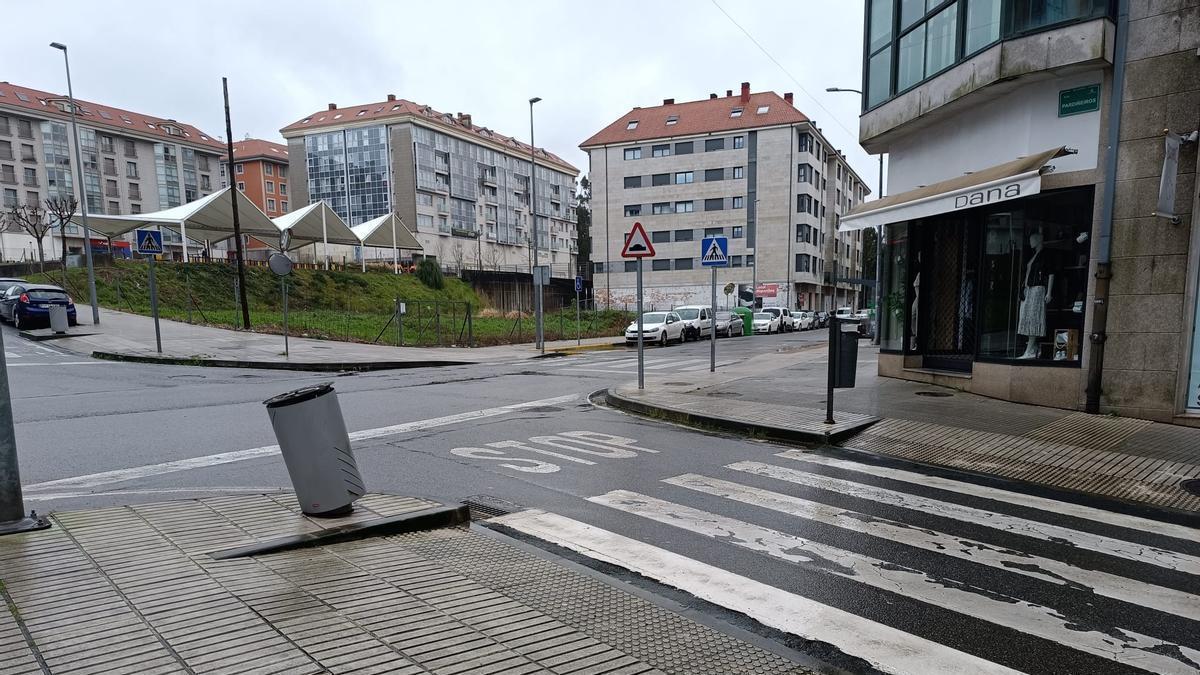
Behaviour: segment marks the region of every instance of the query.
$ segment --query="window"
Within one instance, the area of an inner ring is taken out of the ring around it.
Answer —
[[[813,152],[813,137],[807,132],[798,132],[798,148],[800,152]]]
[[[107,208],[106,213],[110,215],[120,215],[120,205],[118,201],[113,201],[109,200]]]
[[[692,229],[679,229],[674,231],[674,242],[687,242],[694,241],[694,233]]]
[[[691,213],[694,209],[694,202],[690,200],[686,201],[679,201],[674,203],[674,209],[675,213]]]
[[[955,60],[957,49],[957,5],[953,4],[927,21],[925,53],[925,76],[929,77],[949,67]]]
[[[629,176],[624,178],[624,188],[627,189],[634,188],[638,188],[642,187],[642,176]]]
[[[678,120],[678,115],[669,115],[666,121],[666,125],[670,126],[677,124]]]
[[[238,181],[236,185],[237,189],[240,191],[244,192],[245,190],[245,183],[241,181]]]
[[[652,176],[652,186],[660,186],[669,185],[671,182],[671,175],[668,173],[661,174],[656,174]]]
[[[733,179],[742,179],[744,176],[744,167],[738,166],[733,168]]]
[[[127,162],[127,178],[139,178],[138,167],[137,162]]]
[[[744,226],[732,226],[732,238],[744,238]]]
[[[242,163],[235,163],[235,174],[236,174],[240,175],[244,173],[244,168]]]
[[[289,209],[288,201],[284,199],[281,203],[280,210],[281,213],[287,213]]]
[[[10,141],[0,141],[0,159],[9,160],[13,160],[14,158],[12,150],[12,145]]]
[[[24,185],[29,186],[37,186],[38,184],[36,168],[25,167],[24,170]]]
[[[287,195],[287,184],[281,182],[278,186],[278,190],[280,195]],[[207,184],[208,176],[202,176],[202,182]],[[208,189],[207,187],[203,189]]]
[[[18,206],[18,195],[17,190],[5,188],[3,192],[3,205],[5,208],[9,208]]]
[[[31,120],[18,119],[18,136],[22,138],[31,139],[33,138],[32,125]]]
[[[22,161],[36,161],[36,156],[34,146],[30,144],[21,144],[21,157]],[[11,159],[11,151],[10,149],[8,158]]]
[[[755,256],[749,254],[745,256],[745,262],[747,267],[754,267],[755,263]]]
[[[724,234],[724,229],[720,227],[712,227],[704,229],[704,237],[721,236]]]
[[[724,198],[710,198],[704,200],[704,211],[719,211],[724,209]]]
[[[272,176],[274,175],[274,169],[272,164],[268,162],[263,163],[265,175]]]
[[[624,151],[624,160],[632,160],[641,159],[642,155],[642,147],[635,147],[633,148],[626,148]]]
[[[674,150],[674,154],[678,155],[687,154],[693,154],[693,142],[689,141],[687,142],[679,142],[675,144]]]
[[[809,255],[805,254],[795,254],[795,272],[807,272],[811,271],[811,259]]]
[[[736,107],[731,110],[730,118],[740,118],[743,113],[743,107]]]
[[[724,180],[724,168],[719,168],[715,169],[705,169],[704,178],[706,182]]]
[[[769,105],[762,105],[757,108],[756,114],[766,114],[769,110]]]
[[[664,144],[660,145],[656,145],[652,146],[652,157],[663,157],[670,156],[671,152],[671,146],[668,144]]]
[[[282,179],[287,179],[287,167],[281,165],[278,169],[278,176]]]
[[[667,202],[665,203],[654,203],[652,206],[652,214],[657,215],[668,214],[672,212],[671,207],[671,203]]]
[[[799,194],[797,197],[797,204],[796,209],[797,213],[812,213],[813,207],[813,201],[811,196],[806,194]]]
[[[805,162],[797,166],[797,170],[798,182],[803,183],[813,183],[813,167]]]
[[[660,259],[656,258],[652,260],[652,271],[667,271],[671,270],[671,259]]]
[[[693,258],[678,258],[674,260],[674,270],[693,270]]]
[[[638,120],[631,120],[627,123],[626,130],[633,130],[637,128],[638,124]]]
[[[124,153],[126,157],[137,157],[136,147],[136,143],[131,140],[124,140]]]
[[[730,258],[730,267],[743,267],[743,257],[740,255],[731,255]]]
[[[140,184],[130,182],[132,183],[128,183],[128,189],[129,199],[137,201],[141,199],[140,188]]]
[[[267,211],[276,211],[276,203],[275,199],[267,199],[266,201],[267,207]]]
[[[733,139],[733,148],[738,149],[744,148],[744,144],[745,140],[744,136],[735,136]]]
[[[642,212],[642,205],[639,204],[635,205],[626,205],[624,208],[624,216],[627,217],[640,216]]]
[[[418,231],[431,231],[434,227],[434,221],[432,215],[422,214],[417,214],[417,227]]]
[[[624,266],[623,271],[629,273],[636,272],[638,264],[636,260],[624,260]]]
[[[30,206],[41,206],[41,201],[39,193],[30,191],[26,192],[26,204]]]
[[[433,202],[433,198],[430,194],[421,192],[417,192],[416,195],[417,204],[421,206],[432,206]]]
[[[694,182],[694,174],[691,170],[686,172],[677,172],[674,176],[674,180],[675,184],[689,184]]]
[[[732,199],[732,209],[739,209],[744,208],[744,196],[734,196]]]
[[[275,183],[272,181],[265,181],[265,189],[267,193],[271,194],[275,194]]]
[[[604,262],[593,262],[592,267],[594,274],[600,274],[604,272]]]
[[[715,139],[709,139],[705,140],[705,152],[713,151],[724,150],[724,138],[717,138]]]

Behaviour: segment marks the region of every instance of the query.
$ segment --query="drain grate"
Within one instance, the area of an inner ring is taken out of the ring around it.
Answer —
[[[471,496],[465,499],[461,503],[469,508],[472,520],[483,520],[516,512],[525,509],[521,505],[494,496],[481,494]]]
[[[1183,481],[1180,485],[1180,488],[1192,495],[1200,497],[1200,479],[1191,479]]]
[[[933,391],[918,391],[914,394],[918,396],[933,397],[950,397],[954,395],[947,392]]]

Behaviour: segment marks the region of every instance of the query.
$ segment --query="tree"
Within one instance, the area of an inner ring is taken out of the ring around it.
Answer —
[[[576,194],[577,204],[575,208],[576,212],[577,234],[577,269],[590,276],[592,247],[591,242],[590,231],[592,220],[592,214],[590,206],[591,184],[588,176],[584,175],[581,179]]]
[[[44,201],[50,222],[58,228],[61,241],[61,257],[64,281],[64,288],[66,283],[66,276],[68,248],[65,228],[78,208],[78,201],[74,196],[49,198]],[[90,242],[85,242],[85,245],[90,245]]]
[[[505,258],[504,253],[499,246],[493,244],[486,249],[484,254],[486,264],[492,271],[499,272],[500,267]]]
[[[51,223],[46,217],[46,212],[39,204],[27,204],[11,207],[8,212],[8,220],[35,239],[38,248],[39,264],[40,271],[44,271],[44,239],[51,229]]]
[[[455,266],[455,273],[461,275],[464,264],[465,252],[461,242],[456,242],[452,251],[452,256]]]
[[[417,263],[415,275],[421,283],[430,288],[436,290],[441,290],[444,286],[444,278],[438,263],[428,258],[424,258]]]

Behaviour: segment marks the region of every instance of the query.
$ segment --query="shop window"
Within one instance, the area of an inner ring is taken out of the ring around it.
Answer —
[[[880,319],[880,349],[901,351],[903,344],[906,316],[909,312],[908,301],[905,291],[908,275],[908,223],[885,225],[882,267],[883,265],[882,312]]]

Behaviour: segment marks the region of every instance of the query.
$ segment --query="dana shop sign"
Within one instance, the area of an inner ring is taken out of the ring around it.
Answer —
[[[1058,106],[1058,118],[1098,111],[1100,103],[1100,84],[1092,84],[1059,91]]]

